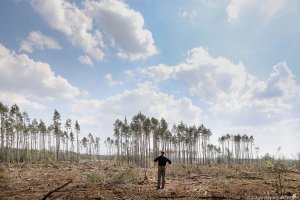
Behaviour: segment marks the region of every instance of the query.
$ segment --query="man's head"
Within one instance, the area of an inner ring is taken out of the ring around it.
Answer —
[[[164,155],[164,151],[161,151],[161,155]]]

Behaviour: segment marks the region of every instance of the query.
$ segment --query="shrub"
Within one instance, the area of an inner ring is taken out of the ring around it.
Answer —
[[[3,187],[7,185],[9,180],[9,176],[4,172],[0,171],[0,187]]]
[[[133,183],[137,183],[141,180],[139,176],[139,173],[136,169],[132,168],[126,168],[119,171],[104,171],[106,172],[100,171],[95,171],[87,175],[87,179],[89,182],[101,184],[122,184]]]
[[[139,172],[133,168],[125,168],[119,172],[114,176],[112,178],[112,182],[115,183],[123,184],[130,183],[138,183],[136,182],[140,181]]]

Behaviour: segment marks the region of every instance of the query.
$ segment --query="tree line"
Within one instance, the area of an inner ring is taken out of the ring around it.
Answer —
[[[171,128],[164,118],[159,119],[147,117],[140,112],[133,116],[130,124],[125,116],[124,120],[117,119],[114,124],[114,139],[108,137],[104,142],[107,149],[107,154],[112,155],[114,154],[117,162],[122,164],[127,163],[128,165],[133,164],[143,167],[149,167],[154,157],[158,155],[160,150],[165,151],[169,158],[175,162],[185,164],[200,163],[205,164],[225,162],[250,163],[254,158],[253,154],[254,140],[253,136],[243,135],[233,135],[227,134],[219,138],[219,144],[217,145],[212,144],[210,140],[212,134],[211,130],[202,124],[199,126],[189,126],[182,122],[174,124]]]
[[[123,120],[117,119],[113,125],[114,138],[108,137],[104,142],[106,149],[107,158],[114,158],[119,163],[131,165],[134,164],[143,167],[149,167],[154,157],[158,155],[162,149],[175,162],[185,164],[200,163],[204,164],[225,162],[250,163],[254,158],[254,149],[256,152],[260,149],[254,147],[254,140],[253,136],[227,134],[219,138],[217,146],[210,142],[212,134],[211,130],[202,124],[199,126],[189,126],[185,123],[181,122],[170,127],[164,118],[159,119],[147,117],[139,111],[128,123],[126,116]],[[0,102],[0,162],[20,162],[43,161],[64,161],[79,162],[80,159],[100,159],[100,137],[94,137],[90,132],[87,137],[79,138],[81,133],[80,126],[76,119],[74,123],[70,118],[62,122],[60,113],[56,110],[54,110],[52,121],[48,126],[42,119],[30,119],[28,113],[20,110],[17,104],[8,106]]]
[[[17,104],[15,104],[9,107],[0,102],[0,162],[20,162],[43,161],[68,161],[79,162],[80,158],[92,159],[94,155],[100,156],[100,137],[94,137],[90,132],[87,137],[79,139],[80,131],[80,126],[77,120],[73,123],[72,119],[67,119],[63,124],[60,114],[56,109],[53,114],[52,123],[47,125],[42,119],[38,120],[35,118],[31,120],[27,112],[21,111]],[[84,153],[82,155],[81,153],[83,149]]]

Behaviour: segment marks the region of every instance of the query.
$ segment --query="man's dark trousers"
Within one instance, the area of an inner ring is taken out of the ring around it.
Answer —
[[[162,188],[164,188],[165,184],[165,178],[166,166],[158,166],[158,176],[157,185],[157,189],[160,189],[161,181],[162,183]]]

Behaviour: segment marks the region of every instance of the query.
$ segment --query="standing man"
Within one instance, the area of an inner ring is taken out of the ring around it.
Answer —
[[[156,158],[155,158],[154,162],[157,162],[158,160],[158,176],[157,185],[157,189],[160,189],[161,181],[162,178],[162,185],[161,189],[163,189],[165,185],[165,177],[166,165],[167,161],[170,165],[172,163],[168,158],[164,156],[164,152],[162,151],[161,150],[161,155]]]

